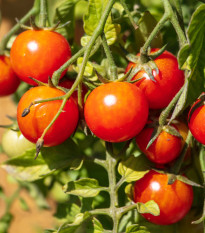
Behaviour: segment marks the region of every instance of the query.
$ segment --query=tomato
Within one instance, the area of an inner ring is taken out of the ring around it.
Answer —
[[[93,133],[98,137],[106,141],[113,142],[120,142],[128,140],[137,135],[143,128],[147,120],[148,114],[148,104],[145,96],[141,90],[132,84],[125,82],[117,82],[105,84],[94,89],[88,97],[85,103],[84,112],[85,119],[88,126]]]
[[[11,54],[10,52],[11,59],[11,63],[14,71],[23,81],[36,86],[37,84],[28,77],[31,77],[43,82],[48,82],[48,77],[52,77],[53,72],[62,66],[71,56],[71,50],[69,44],[65,38],[60,34],[56,32],[44,30],[27,30],[18,35],[15,40],[11,48]],[[66,70],[62,73],[61,77],[65,74]]]
[[[32,143],[25,138],[20,131],[14,131],[10,129],[6,131],[5,131],[2,138],[2,147],[4,152],[10,157],[12,157],[22,155],[28,150],[33,149],[35,148],[35,144]]]
[[[155,216],[151,214],[143,214],[144,217],[149,221],[156,224],[163,225],[167,225],[175,223],[182,219],[186,215],[190,209],[192,204],[193,198],[193,191],[192,186],[189,185],[177,180],[172,184],[168,186],[168,178],[167,174],[163,174],[155,172],[156,171],[151,170],[141,179],[136,182],[134,188],[134,201],[137,202],[145,203],[153,199],[158,205],[160,210],[160,216]]]
[[[49,124],[52,120],[58,111],[61,105],[62,100],[57,100],[36,104],[31,106],[29,114],[22,118],[22,113],[24,109],[28,107],[33,101],[56,97],[61,96],[65,94],[64,92],[58,89],[44,86],[38,86],[40,87],[35,87],[27,91],[22,97],[19,102],[17,110],[17,119],[20,130],[25,137],[31,142],[36,143],[41,136],[44,130]],[[59,144],[66,140],[74,131],[77,125],[79,116],[78,108],[75,102],[71,96],[65,106],[63,110],[57,119],[47,132],[44,138],[44,146],[54,146]]]
[[[13,70],[11,66],[10,59],[9,57],[3,55],[1,56],[0,57],[0,97],[3,96],[9,95],[14,93],[18,87],[20,83],[20,80],[16,75]]]
[[[205,145],[205,110],[205,105],[200,106],[194,110],[193,109],[198,102],[201,101],[200,99],[195,102],[190,110],[188,118],[189,118],[189,120],[188,125],[191,132],[195,139],[201,143]]]
[[[70,89],[72,86],[74,82],[73,80],[65,79],[67,80],[62,80],[59,84],[59,86],[61,86],[65,88]],[[84,103],[84,98],[87,92],[87,88],[84,86],[86,85],[82,85],[82,103]],[[76,102],[77,104],[78,102],[78,92],[77,90],[73,92],[72,96],[73,98]]]
[[[172,99],[184,84],[184,72],[180,70],[179,71],[177,59],[174,55],[167,51],[165,51],[159,56],[154,60],[159,70],[159,74],[158,75],[154,69],[153,74],[155,82],[150,79],[145,71],[143,70],[139,72],[134,76],[133,80],[142,79],[134,83],[139,87],[145,94],[147,98],[149,103],[149,107],[152,109],[160,109],[165,107],[169,104]],[[130,62],[126,69],[126,73],[132,67],[137,65],[131,62]],[[159,49],[152,49],[153,53]]]
[[[159,164],[165,164],[170,162],[179,156],[185,142],[185,141],[178,137],[170,134],[164,131],[163,130],[148,149],[146,149],[146,148],[151,138],[154,128],[152,127],[145,127],[136,137],[136,142],[139,147],[144,154],[153,162]],[[179,131],[177,127],[175,125],[171,125],[173,126]]]

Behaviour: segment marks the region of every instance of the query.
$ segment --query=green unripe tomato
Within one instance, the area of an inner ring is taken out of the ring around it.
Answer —
[[[35,144],[32,143],[25,138],[20,131],[14,131],[10,129],[3,134],[2,141],[2,147],[4,152],[10,157],[18,156],[24,154],[27,150],[35,148]]]

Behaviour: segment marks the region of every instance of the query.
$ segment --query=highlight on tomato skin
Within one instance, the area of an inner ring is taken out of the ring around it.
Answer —
[[[94,89],[88,97],[85,103],[84,112],[85,120],[87,124],[90,129],[95,135],[103,140],[111,142],[120,142],[128,140],[132,138],[138,134],[143,128],[146,123],[148,116],[148,104],[145,96],[143,92],[137,87],[127,82],[115,82],[102,85]]]
[[[176,57],[172,53],[165,51],[154,60],[159,70],[159,74],[158,75],[154,69],[153,74],[155,82],[150,79],[147,74],[144,70],[139,71],[133,78],[132,80],[142,79],[134,83],[134,85],[138,86],[145,94],[149,103],[150,109],[160,109],[166,107],[177,93],[183,85],[185,79],[184,72],[178,68],[178,62]],[[130,62],[126,69],[127,73],[131,68],[136,66],[137,64]],[[159,49],[151,49],[151,53],[155,52]],[[139,54],[136,55],[139,56]]]
[[[17,36],[11,48],[10,54],[12,67],[15,72],[21,80],[31,85],[36,86],[38,85],[28,77],[31,77],[48,84],[48,78],[52,77],[53,73],[63,65],[66,61],[70,59],[71,55],[71,50],[70,46],[68,42],[62,35],[58,33],[53,31],[43,30],[26,30]],[[67,70],[66,68],[61,74],[61,78],[63,77]]]
[[[205,120],[205,105],[204,105],[197,107],[193,112],[193,110],[201,100],[199,99],[193,104],[189,112],[188,117],[188,125],[191,132],[195,139],[202,144],[205,145],[205,126],[204,128]]]
[[[57,113],[62,103],[62,100],[56,100],[35,104],[31,106],[29,114],[22,118],[22,113],[33,101],[38,100],[62,96],[66,93],[58,89],[45,86],[39,86],[32,88],[23,95],[19,102],[17,109],[17,120],[20,130],[26,139],[34,143],[40,138],[45,129],[50,123],[53,119]],[[76,103],[71,96],[66,103],[62,111],[56,120],[47,132],[44,137],[44,146],[48,147],[53,146],[60,144],[70,137],[75,130],[77,126],[79,115],[78,107]]]
[[[193,199],[193,189],[191,185],[186,184],[181,181],[177,180],[172,184],[168,186],[168,175],[166,174],[158,173],[154,170],[150,170],[143,178],[137,181],[134,186],[134,200],[136,203],[139,202],[145,203],[153,199],[158,205],[161,213],[157,216],[150,214],[142,214],[147,220],[153,223],[161,225],[166,225],[173,224],[177,222],[183,218],[189,211],[192,205]]]
[[[14,72],[11,66],[10,58],[9,57],[4,55],[0,55],[0,97],[6,96],[14,93],[17,89],[20,84],[20,80]]]

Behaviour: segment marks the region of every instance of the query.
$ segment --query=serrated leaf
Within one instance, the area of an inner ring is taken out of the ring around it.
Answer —
[[[136,225],[132,225],[126,228],[126,233],[150,233],[150,232],[145,226],[141,226],[138,224],[134,224]]]
[[[204,44],[205,36],[205,23],[204,19],[205,15],[205,4],[201,4],[195,11],[192,16],[187,32],[189,43],[185,45],[184,46],[179,53],[179,58],[180,66],[184,65],[187,69],[191,70],[190,71],[188,79],[189,81],[187,98],[186,105],[188,105],[194,102],[197,97],[204,91],[205,81],[205,68],[204,64],[205,56],[205,42]]]
[[[118,167],[118,171],[122,177],[123,177],[124,181],[129,182],[135,181],[141,179],[145,174],[149,172],[149,165],[150,163],[145,156],[141,155],[140,155],[137,157],[131,156],[127,159],[119,163]]]
[[[50,174],[50,173],[62,168],[69,167],[72,165],[74,159],[82,159],[81,153],[78,148],[77,144],[74,143],[72,139],[69,139],[60,145],[53,147],[46,147],[41,149],[41,152],[36,160],[34,160],[35,154],[36,153],[35,149],[25,152],[25,154],[12,158],[6,161],[2,166],[9,174],[13,175],[16,179],[21,180],[32,181],[43,178],[46,175]]]
[[[108,2],[108,0],[90,0],[89,3],[88,11],[84,16],[84,29],[85,31],[88,36],[92,36],[93,33],[99,24],[102,14]],[[105,36],[109,45],[113,44],[116,40],[118,35],[120,32],[121,28],[119,24],[112,24],[112,20],[111,15],[109,15],[106,22],[104,29]]]
[[[63,188],[63,190],[65,193],[79,196],[84,197],[93,197],[97,196],[102,189],[102,187],[98,185],[98,181],[94,179],[88,178],[84,178],[76,181],[71,181],[66,184]]]
[[[74,17],[75,7],[76,3],[80,0],[62,0],[64,1],[60,1],[56,8],[54,19],[54,23],[61,22],[61,24],[64,24],[70,21],[70,23],[61,28],[57,29],[56,31],[60,33],[67,39],[69,39],[73,37],[74,35],[74,21],[75,23]]]
[[[134,199],[133,196],[133,185],[131,184],[127,184],[129,185],[126,185],[125,189],[125,193],[128,199],[131,201]]]
[[[147,213],[151,214],[155,216],[158,216],[160,214],[160,210],[158,205],[155,201],[151,200],[145,203],[142,203],[138,202],[137,205],[137,209],[139,213],[143,214]]]

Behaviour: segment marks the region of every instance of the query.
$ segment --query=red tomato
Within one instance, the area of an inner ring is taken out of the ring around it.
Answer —
[[[36,104],[31,106],[29,114],[22,118],[22,113],[24,109],[28,107],[33,101],[38,100],[57,97],[65,94],[64,92],[55,88],[48,87],[44,86],[39,86],[31,89],[24,94],[20,100],[17,110],[17,119],[20,130],[25,137],[31,142],[36,143],[41,136],[44,130],[52,120],[58,111],[61,105],[62,100],[57,100]],[[77,125],[79,116],[77,104],[75,102],[72,97],[67,101],[67,102],[63,110],[57,119],[51,127],[46,134],[44,138],[44,146],[54,146],[59,144],[66,140],[74,131]]]
[[[163,130],[160,134],[148,149],[146,149],[147,145],[151,138],[151,136],[154,130],[154,128],[145,127],[136,137],[136,142],[139,147],[146,156],[153,162],[159,164],[165,164],[170,162],[176,158],[177,157],[178,157],[184,144],[184,140],[176,136],[170,134],[164,131]]]
[[[137,135],[141,131],[145,124],[147,120],[148,114],[148,104],[146,98],[140,89],[132,84],[125,82],[116,82],[114,83],[105,84],[94,89],[88,97],[85,103],[84,113],[86,122],[91,131],[98,137],[106,141],[113,142],[120,142],[128,140]]]
[[[70,89],[72,86],[74,82],[75,81],[66,79],[59,83],[59,86],[61,86],[65,88]],[[84,98],[87,92],[87,87],[86,89],[85,85],[82,85],[82,103],[84,103]],[[73,92],[72,96],[76,102],[77,104],[78,102],[78,92],[77,90]]]
[[[139,87],[145,94],[147,98],[149,103],[149,107],[152,109],[160,109],[165,107],[169,104],[172,99],[184,84],[184,75],[183,71],[179,70],[177,60],[175,56],[166,50],[164,53],[163,53],[154,60],[159,70],[158,76],[156,72],[157,71],[153,70],[153,75],[156,82],[152,81],[148,76],[146,72],[142,70],[134,76],[133,80],[144,78],[139,81],[135,82],[135,85]],[[126,69],[126,73],[132,67],[137,65],[131,62],[130,62]],[[153,53],[159,49],[152,49]]]
[[[192,134],[195,138],[196,140],[205,145],[205,126],[204,128],[205,122],[205,105],[200,106],[194,110],[194,111],[190,117],[190,114],[193,108],[200,101],[200,99],[195,102],[190,110],[189,115],[190,121],[189,119],[188,125],[190,130]]]
[[[43,30],[28,30],[18,35],[13,44],[11,50],[11,62],[13,69],[20,78],[24,81],[32,85],[38,85],[28,77],[32,77],[40,81],[48,83],[48,77],[52,77],[53,72],[62,66],[71,56],[71,50],[69,44],[65,38],[60,34],[56,32]],[[66,70],[62,73],[61,77],[65,74]]]
[[[168,186],[168,176],[165,174],[161,174],[152,170],[141,179],[136,182],[134,188],[134,201],[137,202],[145,203],[153,199],[158,205],[160,210],[160,216],[154,216],[151,214],[143,214],[144,217],[149,221],[156,224],[163,225],[167,225],[175,223],[182,219],[186,215],[190,209],[192,204],[193,198],[193,191],[192,186],[189,185],[177,180],[172,184]]]
[[[0,96],[4,96],[9,95],[14,93],[18,87],[20,83],[20,80],[16,75],[11,67],[10,58],[6,56],[2,55],[1,57],[0,55]]]

